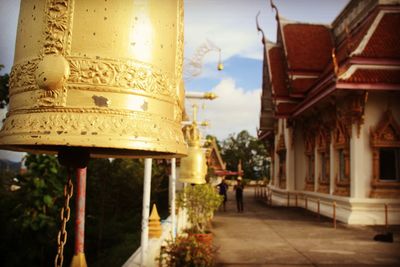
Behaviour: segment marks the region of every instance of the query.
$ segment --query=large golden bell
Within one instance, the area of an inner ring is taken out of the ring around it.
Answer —
[[[80,0],[22,0],[21,5],[14,63],[10,78],[10,98],[9,111],[0,134],[0,144],[3,148],[20,151],[55,153],[66,147],[86,148],[92,156],[112,157],[131,156],[162,157],[185,154],[187,149],[181,129],[183,88],[181,84],[182,78],[183,44],[183,0],[120,0],[116,1]]]

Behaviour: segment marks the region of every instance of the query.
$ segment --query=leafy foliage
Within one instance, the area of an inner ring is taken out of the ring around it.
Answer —
[[[9,88],[8,84],[9,80],[9,75],[7,74],[3,74],[5,75],[0,75],[0,108],[3,108],[8,104],[9,100]],[[0,64],[0,71],[3,67],[5,66]]]
[[[63,187],[66,180],[66,174],[64,168],[59,165],[56,157],[45,155],[28,155],[26,161],[27,173],[17,177],[17,183],[12,177],[2,178],[2,189],[0,193],[0,254],[3,259],[2,266],[49,266],[53,264],[57,246],[56,238],[60,222],[60,209],[63,204]],[[110,160],[106,159],[91,159],[89,163],[87,177],[85,244],[86,259],[90,266],[121,266],[137,248],[140,244],[140,235],[143,181],[143,160],[121,159]],[[152,202],[156,202],[161,215],[168,215],[168,183],[167,166],[162,162],[154,162],[152,180]],[[71,218],[67,225],[68,238],[64,254],[65,264],[69,264],[73,254],[75,209],[75,198],[73,197],[70,204],[71,210]],[[10,184],[18,185],[19,190],[10,191]]]
[[[213,266],[214,251],[212,247],[202,242],[198,242],[194,236],[181,235],[181,236],[176,237],[175,241],[171,240],[167,241],[167,245],[163,247],[160,253],[160,257],[158,258],[159,266],[178,267],[196,267],[200,266],[204,267]]]
[[[3,247],[0,247],[0,251],[7,252],[7,257],[3,257],[5,266],[23,266],[27,263],[32,266],[43,266],[47,264],[49,259],[54,257],[56,246],[56,239],[60,208],[62,204],[63,181],[61,177],[65,177],[55,157],[44,155],[36,155],[28,154],[26,158],[27,173],[20,175],[9,181],[17,190],[11,192],[7,191],[2,196],[1,209],[8,208],[9,210],[1,224],[6,225],[5,229],[1,227],[1,235],[7,245]]]
[[[267,151],[263,143],[256,138],[252,136],[245,130],[236,135],[231,135],[226,139],[222,143],[222,148],[221,155],[223,159],[226,163],[227,170],[237,170],[240,159],[241,161],[244,174],[243,177],[250,179],[261,179],[268,176],[268,170],[264,167],[266,166],[266,162]]]
[[[213,215],[214,211],[216,211],[221,204],[223,200],[223,196],[219,195],[216,191],[214,187],[209,184],[199,184],[201,185],[186,186],[184,190],[180,192],[177,196],[177,206],[180,208],[186,208],[188,215],[188,219],[191,225],[190,232],[195,233],[205,233],[207,225],[211,219]]]

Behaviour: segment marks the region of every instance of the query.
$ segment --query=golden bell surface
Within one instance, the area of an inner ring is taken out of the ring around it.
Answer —
[[[66,147],[86,148],[93,157],[168,157],[186,154],[187,148],[181,129],[181,124],[183,105],[182,67],[183,57],[183,0],[128,0],[108,1],[86,0],[22,0],[20,11],[14,63],[10,77],[10,98],[9,111],[0,134],[0,147],[6,149],[43,153],[56,153]]]
[[[189,150],[187,156],[181,159],[180,166],[179,177],[179,181],[184,183],[197,184],[202,184],[206,183],[205,177],[207,173],[206,157],[205,152],[201,147],[193,146],[189,146]]]

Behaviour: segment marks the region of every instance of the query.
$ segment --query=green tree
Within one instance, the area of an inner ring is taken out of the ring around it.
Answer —
[[[16,177],[12,176],[3,179],[0,194],[0,255],[3,259],[2,266],[52,266],[57,249],[57,243],[56,239],[60,223],[60,210],[63,203],[63,187],[66,180],[65,168],[59,166],[56,156],[38,155],[28,154],[26,161],[27,173]],[[140,244],[144,163],[142,159],[90,159],[87,173],[85,235],[85,249],[87,262],[91,266],[121,266],[137,248]],[[153,160],[151,201],[157,205],[161,216],[165,218],[168,213],[168,167],[165,160]],[[71,212],[71,218],[67,225],[68,239],[64,251],[65,264],[69,264],[72,257],[74,244],[75,194],[70,202]],[[13,191],[9,190],[11,185],[19,186],[19,190]]]
[[[7,74],[2,74],[4,75],[0,75],[0,108],[3,108],[8,104],[9,100],[9,88],[8,84],[9,80],[9,75]],[[0,70],[4,68],[4,65],[0,64]]]
[[[63,193],[63,174],[57,160],[54,156],[28,154],[26,157],[27,172],[12,179],[11,184],[18,190],[10,191],[6,191],[1,197],[1,209],[7,209],[7,212],[3,218],[1,230],[2,230],[1,236],[5,239],[0,248],[1,252],[6,252],[3,262],[4,266],[26,266],[26,264],[33,266],[46,266],[53,262],[56,249],[56,241],[60,208],[63,203],[62,199]]]
[[[244,174],[244,178],[251,179],[261,179],[267,176],[267,172],[264,165],[267,152],[264,145],[256,138],[252,136],[245,130],[236,135],[232,134],[226,139],[222,143],[222,149],[221,153],[222,157],[226,163],[227,170],[237,170],[240,159],[242,163],[242,167]]]

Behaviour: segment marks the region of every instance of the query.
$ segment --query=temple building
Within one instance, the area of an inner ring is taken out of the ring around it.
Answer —
[[[215,139],[214,138],[210,138],[210,139],[206,146],[206,157],[208,169],[208,174],[215,177],[222,179],[225,178],[226,166],[226,164],[223,160],[221,156],[220,151],[217,144]]]
[[[315,211],[319,202],[321,214],[332,217],[335,212],[338,220],[350,224],[385,224],[385,205],[388,211],[388,224],[400,224],[400,0],[351,0],[330,25],[289,21],[280,16],[275,5],[271,5],[276,12],[277,30],[277,43],[269,42],[263,35],[264,55],[260,124],[257,137],[268,145],[272,163],[269,190],[273,205],[295,205]]]

